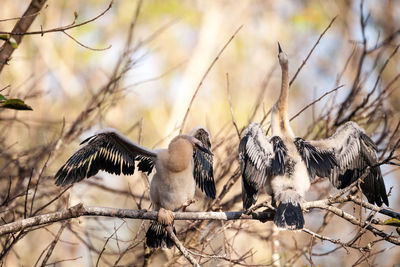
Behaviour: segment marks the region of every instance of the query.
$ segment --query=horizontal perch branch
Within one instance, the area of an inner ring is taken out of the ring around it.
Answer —
[[[14,233],[33,226],[37,226],[83,216],[100,216],[121,218],[140,219],[156,220],[158,216],[158,211],[136,210],[102,207],[86,207],[81,203],[65,210],[42,215],[39,215],[0,226],[0,236],[10,233]],[[272,220],[274,212],[273,211],[265,212],[255,212],[247,216],[244,211],[238,211],[236,212],[175,212],[175,220],[227,220],[244,219],[267,220]]]
[[[81,203],[72,207],[62,211],[39,215],[25,219],[20,220],[0,226],[0,236],[11,233],[15,233],[28,228],[84,216],[100,216],[122,218],[156,220],[158,216],[157,211],[136,210],[102,207],[86,207]],[[375,234],[396,245],[400,245],[400,239],[387,234],[369,224],[382,224],[379,220],[372,220],[370,223],[362,221],[338,208],[330,205],[336,203],[341,203],[349,201],[357,202],[363,206],[379,212],[381,209],[364,202],[356,199],[352,196],[345,196],[334,200],[328,199],[307,202],[302,205],[304,209],[310,209],[317,208],[327,210],[346,220],[355,225],[365,228]],[[273,220],[275,211],[271,209],[259,212],[252,212],[248,214],[244,211],[214,212],[175,212],[175,220],[234,220],[241,219],[267,221]],[[399,213],[392,212],[396,217]]]

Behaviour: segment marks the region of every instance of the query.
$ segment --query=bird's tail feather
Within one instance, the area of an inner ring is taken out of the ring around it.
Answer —
[[[292,191],[296,196],[278,200],[280,201],[275,213],[274,219],[274,223],[280,228],[295,230],[304,228],[304,218],[299,199],[301,198],[297,194]],[[288,195],[286,191],[284,195]]]
[[[151,248],[171,248],[174,244],[172,240],[168,235],[168,233],[165,227],[166,226],[162,224],[157,221],[153,221],[147,231],[146,236],[146,245]],[[173,228],[173,232],[176,233],[175,227],[172,225]]]

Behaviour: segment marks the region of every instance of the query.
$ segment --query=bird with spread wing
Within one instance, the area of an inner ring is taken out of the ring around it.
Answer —
[[[389,204],[384,182],[377,158],[377,148],[373,141],[367,136],[362,128],[354,122],[348,122],[339,127],[331,137],[323,140],[305,140],[295,135],[290,125],[287,112],[289,87],[288,68],[288,59],[278,43],[279,52],[278,57],[282,72],[281,92],[279,97],[272,109],[271,118],[272,137],[268,137],[260,124],[252,122],[245,131],[239,145],[239,157],[242,175],[242,195],[243,205],[246,210],[257,201],[259,190],[264,188],[267,193],[272,196],[272,202],[276,209],[273,222],[280,228],[291,229],[301,229],[304,225],[304,219],[301,207],[301,203],[305,194],[310,187],[310,180],[316,176],[329,179],[335,187],[341,189],[346,187],[361,177],[366,172],[365,177],[360,184],[361,190],[369,202],[380,206]]]
[[[88,138],[81,143],[82,147],[73,154],[55,175],[56,184],[62,186],[81,181],[94,175],[101,170],[113,174],[133,175],[135,171],[135,163],[136,161],[138,170],[150,174],[154,167],[156,171],[151,181],[150,188],[150,197],[154,210],[158,212],[158,220],[153,222],[146,233],[146,242],[149,247],[170,247],[174,244],[167,233],[165,226],[173,224],[174,217],[172,211],[183,209],[193,201],[196,183],[209,198],[215,198],[216,191],[213,175],[213,155],[211,151],[210,137],[208,132],[203,127],[193,130],[192,135],[179,135],[173,138],[166,149],[150,150],[132,142],[117,131],[112,129],[103,131]]]

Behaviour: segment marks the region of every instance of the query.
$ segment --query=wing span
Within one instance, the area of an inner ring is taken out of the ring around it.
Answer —
[[[256,123],[252,123],[247,128],[239,144],[239,158],[242,175],[242,193],[243,207],[247,209],[258,200],[258,192],[266,183],[268,179],[275,175],[283,174],[285,170],[285,158],[287,153],[287,149],[280,137],[276,136],[269,138],[266,137],[265,132],[260,124]]]
[[[370,166],[369,172],[360,185],[362,191],[370,203],[380,206],[384,203],[389,206],[385,185],[380,168],[378,165],[377,148],[373,141],[368,137],[360,126],[353,122],[346,122],[343,126],[339,127],[335,133],[329,139],[314,141],[309,141],[310,144],[323,153],[333,153],[337,164],[332,169],[329,175],[323,175],[320,177],[328,177],[333,185],[340,189],[345,188],[362,176],[365,169]]]
[[[134,143],[115,130],[110,129],[88,138],[81,143],[82,147],[74,153],[58,171],[55,176],[55,183],[62,186],[83,180],[85,177],[88,178],[94,175],[99,171],[102,170],[112,174],[121,174],[130,175],[134,173],[135,167],[135,161],[139,161],[139,170],[148,172],[150,173],[154,165],[154,161],[156,157],[156,153]]]
[[[209,154],[195,148],[193,156],[194,164],[194,171],[193,175],[197,184],[203,193],[204,192],[209,198],[215,199],[216,191],[214,179],[213,174],[213,155]],[[211,147],[210,136],[207,130],[203,128],[197,128],[192,131],[191,135],[202,142],[205,148],[211,151]]]

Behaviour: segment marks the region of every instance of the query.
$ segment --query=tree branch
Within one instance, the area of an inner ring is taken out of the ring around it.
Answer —
[[[100,216],[121,218],[140,219],[157,220],[159,214],[155,211],[122,209],[103,207],[86,207],[81,203],[72,207],[62,211],[41,215],[19,220],[11,223],[0,226],[0,236],[11,233],[15,233],[33,226],[39,226],[50,223],[66,220],[83,216]],[[331,204],[342,203],[353,201],[350,196],[345,196],[334,199],[331,198],[303,203],[302,208],[305,210],[316,208],[328,210],[338,216],[343,218],[353,224],[365,228],[375,234],[396,245],[400,245],[400,239],[387,234],[369,224],[383,224],[379,221],[374,219],[370,222],[364,222],[336,207]],[[275,211],[271,209],[267,209],[261,212],[253,212],[249,215],[247,211],[223,212],[175,212],[175,220],[236,220],[240,219],[251,220],[258,220],[263,222],[273,220]],[[362,205],[368,209],[369,205]],[[361,204],[363,202],[359,200]]]
[[[240,31],[243,26],[242,24],[233,34],[230,38],[225,44],[214,59],[202,77],[192,97],[187,110],[185,114],[182,122],[180,128],[180,132],[178,133],[182,134],[184,127],[192,105],[197,94],[209,72],[210,72],[212,68],[215,64],[223,52],[230,43],[235,37],[239,31]]]
[[[112,0],[106,9],[98,15],[93,18],[77,24],[75,23],[77,15],[72,23],[68,25],[50,29],[46,30],[40,30],[28,32],[28,29],[35,19],[40,12],[47,0],[32,0],[28,8],[23,15],[19,20],[12,31],[13,32],[0,31],[0,34],[10,34],[10,37],[13,37],[17,44],[20,44],[24,35],[33,35],[38,34],[42,35],[46,33],[55,32],[62,32],[73,40],[80,45],[88,49],[96,51],[102,51],[110,48],[110,46],[103,48],[98,49],[89,47],[81,43],[76,39],[64,31],[74,28],[79,27],[94,21],[103,16],[107,11],[111,9],[114,0]],[[0,74],[5,64],[7,64],[10,59],[11,55],[15,49],[9,42],[4,42],[3,46],[0,49]]]
[[[295,80],[297,76],[306,63],[310,57],[314,50],[317,46],[322,38],[328,30],[332,25],[335,20],[336,20],[337,16],[336,16],[334,17],[333,17],[329,24],[322,33],[321,33],[319,37],[310,51],[306,57],[303,61],[299,68],[297,70],[292,79],[290,80],[289,85],[290,87],[292,84]]]
[[[168,233],[168,234],[174,243],[175,245],[185,258],[194,266],[198,267],[200,266],[198,262],[194,259],[187,249],[186,249],[175,235],[171,226],[167,226],[166,229]]]
[[[23,15],[18,21],[12,30],[11,35],[15,40],[18,45],[22,42],[23,35],[16,35],[16,33],[25,33],[31,25],[37,16],[40,12],[47,0],[32,0],[30,4],[27,9]],[[7,64],[12,54],[15,49],[9,42],[5,42],[0,49],[0,74],[5,64]]]
[[[86,207],[81,203],[72,207],[62,211],[39,215],[0,226],[0,236],[10,233],[14,233],[33,226],[37,226],[83,216],[99,216],[123,218],[157,220],[159,214],[155,211],[121,209],[117,208],[99,207]],[[250,215],[246,215],[244,211],[238,211],[236,212],[175,212],[175,220],[226,220],[245,219],[268,220],[273,220],[273,213],[269,212],[264,212],[254,213]]]

